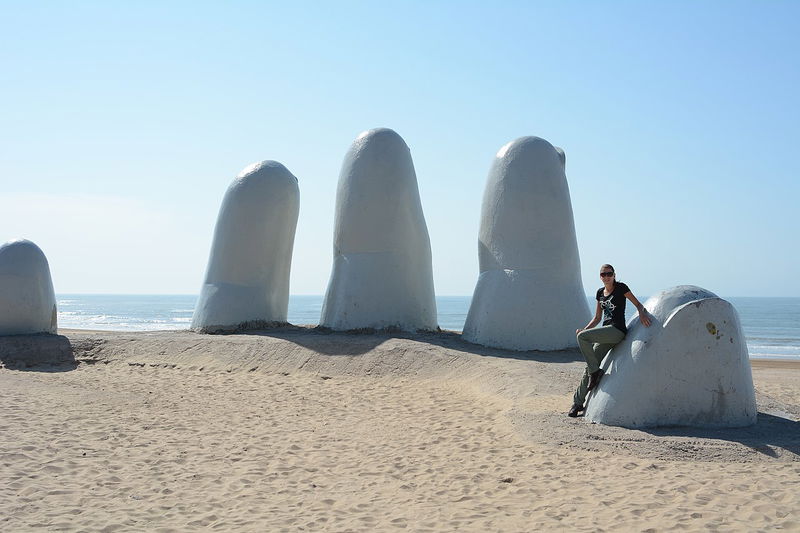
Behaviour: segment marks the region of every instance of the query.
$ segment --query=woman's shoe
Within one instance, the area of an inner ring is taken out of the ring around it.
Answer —
[[[577,417],[580,413],[584,411],[584,407],[581,405],[573,405],[571,409],[569,410],[568,415],[570,417]]]

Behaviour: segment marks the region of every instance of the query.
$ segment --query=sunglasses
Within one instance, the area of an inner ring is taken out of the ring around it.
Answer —
[[[600,275],[602,277],[613,277],[615,273],[613,272],[601,272]]]

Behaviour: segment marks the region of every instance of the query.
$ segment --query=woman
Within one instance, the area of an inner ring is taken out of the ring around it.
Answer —
[[[567,415],[576,418],[580,412],[584,411],[584,403],[587,393],[597,385],[604,373],[600,365],[606,354],[625,337],[627,330],[625,323],[626,298],[638,309],[640,321],[647,328],[651,322],[646,310],[633,294],[625,283],[616,281],[614,268],[607,263],[600,267],[600,276],[603,286],[596,293],[597,306],[594,318],[582,329],[576,330],[578,344],[587,364],[582,380],[573,397],[573,405]],[[595,328],[601,319],[601,311],[604,324],[600,327]]]

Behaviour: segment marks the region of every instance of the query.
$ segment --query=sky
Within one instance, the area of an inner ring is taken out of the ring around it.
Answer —
[[[592,294],[599,285],[599,265],[610,262],[635,294],[645,296],[676,285],[698,285],[724,296],[800,296],[799,159],[796,152],[800,127],[800,2],[532,2],[417,1],[397,2],[7,2],[0,0],[0,242],[28,237],[46,253],[57,293],[197,294],[201,286],[220,202],[233,177],[252,162],[269,159],[281,161],[299,180],[300,204],[290,289],[293,294],[324,294],[331,269],[335,193],[340,167],[350,143],[364,130],[385,126],[397,131],[411,148],[432,247],[434,280],[438,295],[471,295],[478,275],[477,240],[481,201],[490,164],[499,148],[519,136],[537,135],[564,149],[585,291]]]

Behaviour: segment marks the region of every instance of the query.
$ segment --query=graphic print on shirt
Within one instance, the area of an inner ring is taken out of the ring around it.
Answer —
[[[604,319],[612,319],[613,312],[616,307],[611,300],[610,296],[607,300],[600,300],[600,304],[603,309]]]

